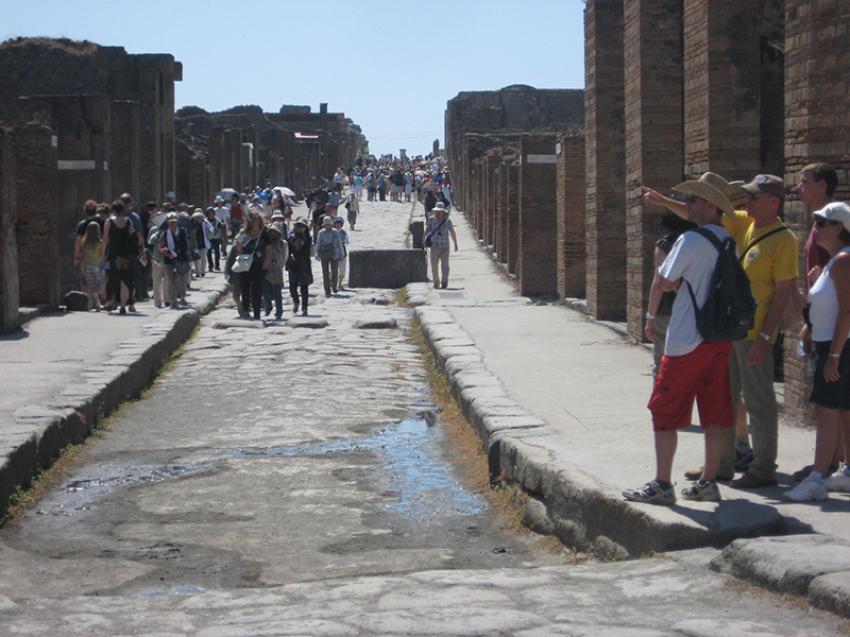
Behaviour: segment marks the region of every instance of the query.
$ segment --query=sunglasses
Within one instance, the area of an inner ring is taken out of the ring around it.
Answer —
[[[818,228],[822,228],[828,225],[830,226],[839,224],[839,222],[833,220],[829,220],[819,216],[814,217],[814,225]]]

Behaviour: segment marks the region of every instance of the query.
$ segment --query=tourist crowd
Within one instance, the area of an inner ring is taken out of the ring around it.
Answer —
[[[778,411],[774,387],[775,355],[779,330],[803,323],[798,346],[799,355],[811,359],[813,387],[810,400],[815,409],[817,431],[814,463],[793,474],[799,484],[785,493],[791,501],[824,500],[830,491],[850,491],[850,275],[850,205],[833,200],[839,179],[833,167],[820,163],[804,167],[794,188],[802,202],[812,210],[814,221],[804,245],[804,298],[799,291],[799,250],[797,237],[784,223],[783,207],[787,191],[782,177],[766,174],[757,175],[749,183],[731,182],[712,172],[674,187],[670,197],[644,187],[644,204],[668,209],[662,223],[668,233],[656,243],[656,274],[650,289],[644,334],[655,343],[656,361],[654,386],[648,406],[652,415],[656,454],[656,478],[639,488],[623,491],[627,500],[671,505],[676,499],[671,477],[678,430],[691,425],[693,406],[696,401],[705,444],[704,465],[684,473],[692,483],[681,492],[685,500],[721,500],[718,480],[741,490],[777,485]]]

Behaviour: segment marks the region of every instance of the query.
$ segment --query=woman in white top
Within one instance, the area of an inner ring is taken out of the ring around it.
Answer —
[[[814,213],[816,242],[830,253],[831,259],[822,269],[814,268],[809,274],[810,286],[807,324],[800,336],[807,352],[814,348],[816,364],[810,401],[815,405],[817,432],[814,467],[809,477],[787,493],[786,498],[795,501],[825,500],[829,491],[850,491],[850,470],[846,465],[827,478],[828,468],[840,439],[839,431],[842,427],[846,441],[850,435],[850,310],[850,206],[844,203],[833,202]]]

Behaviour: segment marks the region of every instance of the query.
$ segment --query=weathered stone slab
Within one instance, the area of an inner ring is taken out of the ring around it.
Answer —
[[[230,328],[245,329],[261,329],[267,327],[263,321],[241,320],[237,319],[235,320],[223,320],[214,322],[211,327],[214,329],[226,329]]]
[[[403,249],[401,250],[372,250],[358,251],[354,250],[349,253],[349,287],[396,288],[401,288],[411,282],[427,281],[427,272],[425,252],[420,249]]]
[[[319,317],[313,317],[293,316],[285,323],[289,327],[298,328],[321,329],[326,328],[329,324],[326,319]]]
[[[850,571],[846,570],[816,577],[810,584],[808,594],[808,600],[811,605],[850,618]]]
[[[395,318],[394,319],[390,313],[373,313],[356,320],[353,326],[358,329],[393,329],[398,327],[398,324]]]

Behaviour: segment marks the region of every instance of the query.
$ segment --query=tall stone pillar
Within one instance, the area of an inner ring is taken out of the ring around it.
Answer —
[[[137,101],[123,100],[113,100],[111,106],[110,170],[111,176],[111,192],[113,197],[117,197],[125,192],[129,192],[137,202],[138,206],[144,206],[146,202],[141,200],[140,183],[140,105]]]
[[[630,337],[642,341],[644,315],[647,309],[649,290],[654,273],[654,244],[662,232],[658,222],[662,209],[646,209],[642,202],[641,185],[648,185],[665,192],[681,181],[683,168],[682,97],[683,93],[682,0],[626,0],[624,4],[625,18],[624,52],[625,56],[626,235],[627,239],[627,320]]]
[[[850,77],[850,56],[846,52],[846,35],[834,27],[847,19],[846,2],[807,0],[787,3],[785,30],[785,181],[789,185],[798,183],[800,170],[809,163],[825,162],[833,166],[838,174],[838,189],[834,195],[839,200],[850,201],[850,103],[847,99],[846,78]],[[787,339],[784,361],[786,418],[794,423],[812,422],[812,412],[808,400],[811,389],[811,380],[806,371],[805,361],[792,353],[797,341],[791,334]],[[811,211],[791,193],[785,204],[786,220],[803,242],[811,227]]]
[[[626,295],[626,269],[624,113],[623,0],[588,0],[585,10],[585,46],[586,232],[587,253],[586,294],[589,314],[598,319],[619,321],[625,319]]]
[[[16,328],[18,324],[19,298],[18,255],[17,251],[16,212],[14,141],[12,131],[0,127],[0,332],[5,332]]]
[[[767,134],[782,115],[774,109],[782,100],[781,63],[782,31],[781,0],[732,0],[692,1],[684,2],[684,81],[685,173],[693,178],[710,169],[729,179],[751,179],[755,174],[769,170],[781,172],[781,149],[776,147],[780,132],[774,135]]]
[[[53,132],[49,128],[36,124],[29,124],[15,129],[15,185],[17,220],[17,243],[20,304],[46,304],[56,308],[60,304],[62,288],[58,230],[56,221],[58,213],[57,149]]]
[[[586,292],[585,194],[585,142],[583,136],[563,136],[556,145],[556,179],[557,183],[556,204],[557,230],[557,288],[559,298],[563,299],[572,297],[585,298]]]
[[[519,257],[519,217],[520,195],[520,176],[519,157],[517,160],[509,166],[508,173],[506,203],[507,260],[508,273],[514,276],[517,272]]]
[[[520,295],[557,295],[557,272],[555,260],[556,244],[556,235],[553,231],[553,205],[555,197],[555,138],[551,135],[527,135],[520,138],[520,195],[519,218],[519,259],[517,268]]]

